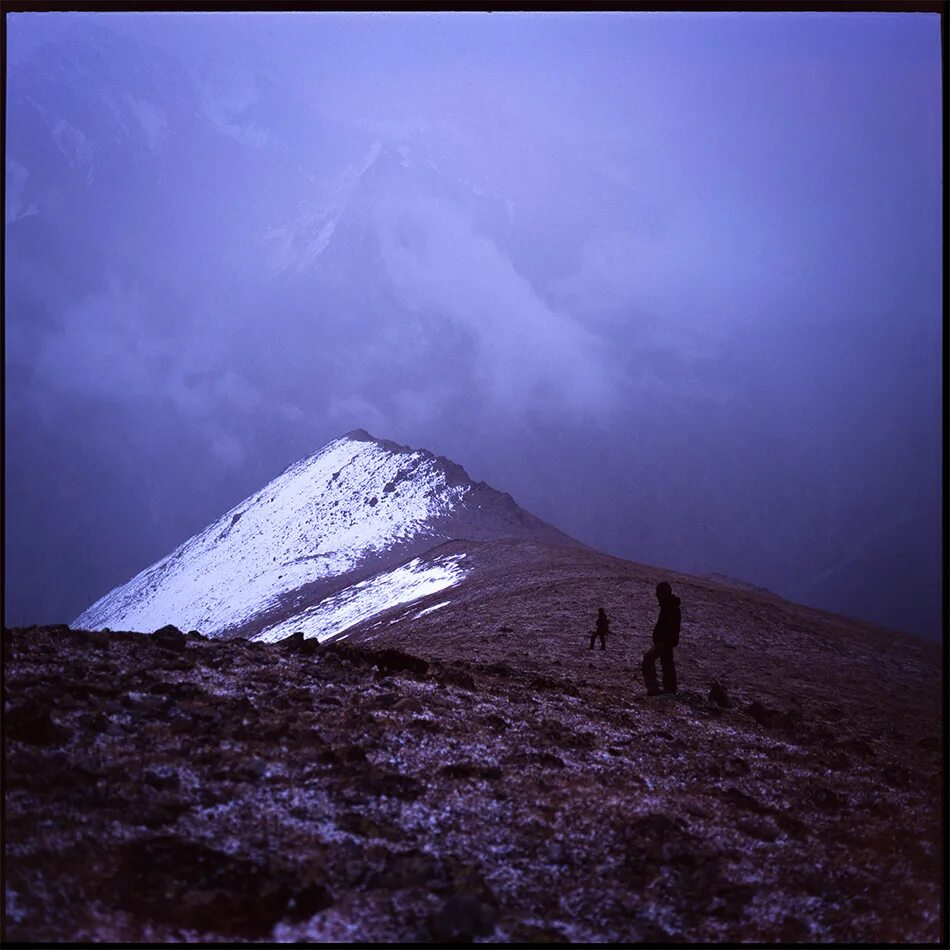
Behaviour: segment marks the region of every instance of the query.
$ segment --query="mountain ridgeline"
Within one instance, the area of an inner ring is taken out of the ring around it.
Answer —
[[[169,554],[93,604],[76,619],[73,626],[96,630],[108,628],[149,632],[169,623],[212,636],[272,638],[268,632],[293,626],[296,618],[314,620],[314,609],[326,601],[321,622],[304,633],[325,636],[345,630],[346,621],[458,582],[466,573],[459,563],[460,556],[424,563],[418,558],[448,541],[518,539],[579,548],[583,545],[518,506],[511,497],[482,482],[474,482],[462,467],[447,458],[375,438],[361,428],[333,441],[315,454],[300,461]]]

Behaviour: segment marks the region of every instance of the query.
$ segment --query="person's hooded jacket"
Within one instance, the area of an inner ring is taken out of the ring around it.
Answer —
[[[671,594],[660,602],[660,613],[653,632],[653,643],[674,646],[678,646],[681,621],[680,597]]]

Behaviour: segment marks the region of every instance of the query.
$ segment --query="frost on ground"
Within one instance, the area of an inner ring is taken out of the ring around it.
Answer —
[[[446,596],[438,591],[347,628],[347,643],[216,641],[39,628],[4,632],[6,938],[11,941],[335,941],[818,942],[936,942],[941,939],[941,787],[940,656],[935,645],[762,595],[585,552],[519,542],[447,544],[430,562],[463,554],[467,576]],[[684,600],[678,696],[644,697],[638,663],[655,619],[654,584],[663,576]],[[613,620],[606,652],[588,650],[588,632],[600,605]],[[708,699],[713,680],[726,688],[727,706]]]

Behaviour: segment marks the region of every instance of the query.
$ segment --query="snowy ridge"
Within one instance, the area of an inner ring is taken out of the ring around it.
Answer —
[[[151,631],[167,623],[212,634],[236,628],[279,604],[280,597],[315,581],[347,574],[373,555],[383,553],[399,543],[431,536],[433,545],[441,540],[431,523],[454,513],[472,485],[450,475],[442,461],[427,452],[388,447],[359,430],[328,444],[322,451],[291,466],[281,475],[164,558],[100,599],[74,621],[76,627]]]

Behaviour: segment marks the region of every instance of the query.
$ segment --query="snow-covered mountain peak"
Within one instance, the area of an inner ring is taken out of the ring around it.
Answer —
[[[448,540],[458,538],[480,540],[505,537],[528,537],[568,544],[573,541],[518,507],[509,496],[470,479],[462,467],[434,454],[373,437],[361,428],[332,441],[318,452],[289,466],[283,473],[162,559],[95,603],[74,622],[87,629],[111,628],[151,631],[168,623],[217,635],[254,635],[381,571],[388,570]]]

